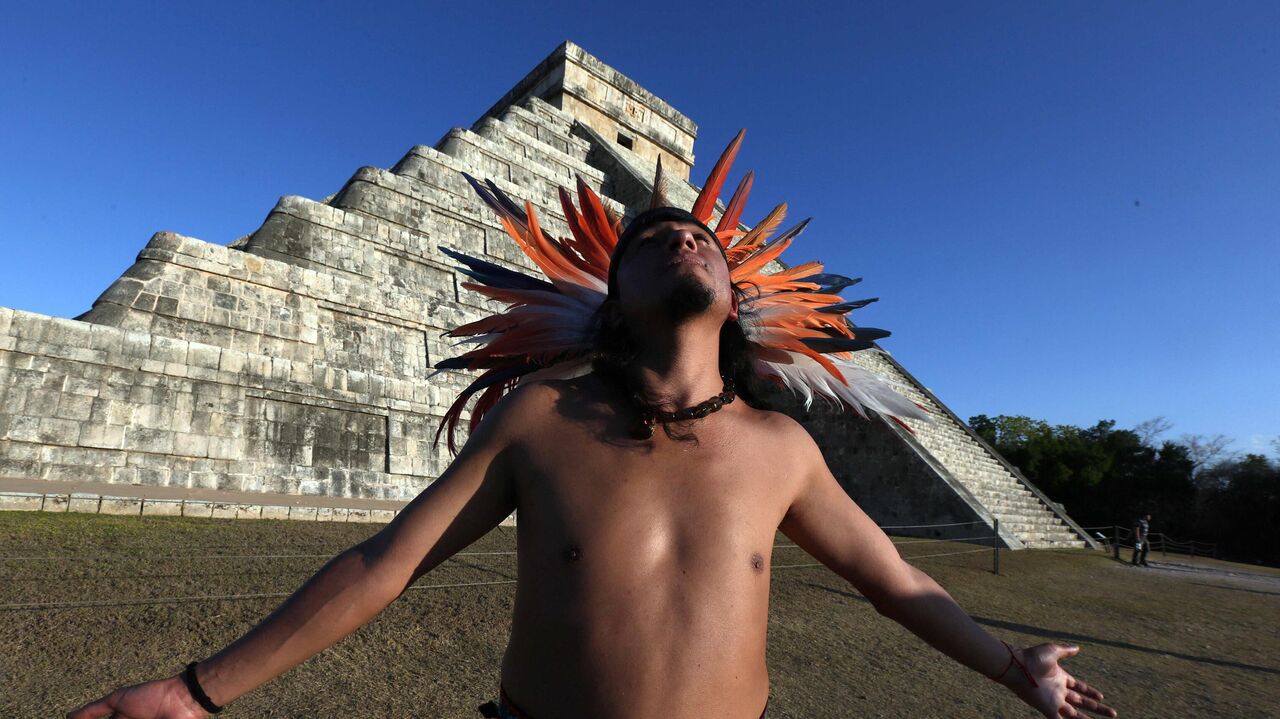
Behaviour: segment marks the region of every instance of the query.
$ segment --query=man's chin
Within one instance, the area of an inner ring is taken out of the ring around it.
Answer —
[[[663,306],[668,317],[674,321],[686,321],[706,312],[715,305],[716,294],[714,290],[696,278],[686,275],[683,281],[674,286],[664,299]]]

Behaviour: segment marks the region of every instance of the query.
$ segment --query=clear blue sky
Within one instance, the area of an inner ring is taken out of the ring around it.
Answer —
[[[433,144],[451,127],[468,125],[562,40],[571,39],[661,96],[699,123],[697,182],[738,127],[749,128],[737,171],[758,170],[749,221],[785,199],[796,217],[816,218],[790,259],[822,259],[835,271],[864,275],[864,293],[883,297],[856,319],[895,331],[883,344],[960,415],[1014,413],[1083,426],[1108,417],[1124,427],[1163,414],[1179,433],[1228,434],[1240,450],[1265,450],[1280,430],[1280,92],[1280,3],[1080,2],[785,4],[785,9],[688,3],[658,18],[645,17],[647,3],[538,4],[539,11],[496,3],[247,3],[23,3],[7,3],[0,35],[0,305],[63,316],[80,314],[127,266],[154,231],[167,230],[223,244],[257,228],[280,194],[325,197],[362,165],[392,166],[413,144]]]

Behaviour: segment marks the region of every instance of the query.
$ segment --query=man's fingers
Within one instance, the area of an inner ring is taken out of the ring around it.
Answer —
[[[1066,692],[1066,700],[1075,707],[1081,707],[1095,713],[1110,717],[1116,716],[1115,710],[1089,697],[1085,696],[1073,691]],[[1081,716],[1086,716],[1082,714],[1077,709],[1077,713]]]
[[[1079,706],[1092,711],[1096,711],[1100,705],[1093,699],[1074,691],[1067,691],[1066,698],[1069,703],[1075,706]]]
[[[1088,685],[1084,682],[1074,678],[1070,677],[1067,684],[1068,689],[1074,690],[1082,695],[1098,701],[1102,700],[1104,697],[1103,693],[1097,689]]]
[[[67,715],[67,719],[102,719],[111,715],[113,711],[110,702],[112,695],[108,696],[94,702],[89,703],[71,711]]]

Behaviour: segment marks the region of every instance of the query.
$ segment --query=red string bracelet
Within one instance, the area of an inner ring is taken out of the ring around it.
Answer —
[[[987,676],[991,680],[997,682],[1005,675],[1012,666],[1016,664],[1032,688],[1037,688],[1039,685],[1023,663],[1017,659],[1012,647],[1001,639],[1001,642],[1009,652],[1009,662],[1000,673],[994,676]]]

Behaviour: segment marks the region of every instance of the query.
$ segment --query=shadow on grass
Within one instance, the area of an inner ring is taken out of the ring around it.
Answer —
[[[1231,587],[1215,584],[1196,582],[1188,582],[1190,584],[1218,589],[1264,595],[1269,596],[1280,596],[1280,592],[1258,590],[1236,587]]]
[[[1003,629],[1041,637],[1051,640],[1063,639],[1085,643],[1107,646],[1161,656],[1166,656],[1214,666],[1237,669],[1274,675],[1280,675],[1279,669],[1226,660],[1146,647],[1127,642],[1100,638],[1077,633],[1050,629],[1001,620],[971,615],[975,622],[990,627]],[[855,593],[810,582],[800,582],[802,584],[863,602],[870,602],[864,597]]]

